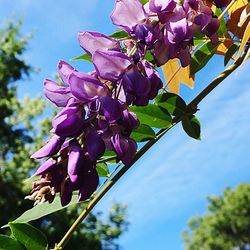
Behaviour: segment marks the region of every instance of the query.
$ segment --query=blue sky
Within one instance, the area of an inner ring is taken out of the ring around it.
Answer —
[[[181,238],[181,232],[186,228],[187,222],[193,215],[202,215],[206,210],[206,196],[221,194],[226,186],[233,187],[242,182],[249,182],[250,174],[250,156],[249,152],[250,130],[250,87],[249,62],[235,72],[198,106],[201,111],[197,113],[202,125],[202,141],[196,141],[185,135],[180,126],[177,126],[161,139],[124,177],[111,191],[97,207],[97,209],[105,212],[114,201],[125,203],[128,207],[129,220],[131,224],[128,232],[121,237],[120,242],[124,250],[176,250],[183,249]],[[26,93],[35,96],[42,93],[43,78],[50,78],[56,70],[57,62],[61,59],[68,60],[81,54],[82,50],[78,47],[77,32],[86,30],[99,31],[110,35],[116,28],[110,24],[109,16],[113,6],[113,0],[67,1],[15,0],[11,1],[0,0],[0,24],[8,17],[24,16],[24,24],[22,29],[24,33],[33,31],[34,36],[29,45],[29,49],[25,54],[25,58],[30,64],[41,68],[40,73],[31,76],[31,81],[21,81],[19,94],[21,98]],[[191,100],[201,89],[223,69],[222,58],[216,57],[205,70],[198,74],[194,90],[190,90],[186,87],[182,86],[182,93],[187,101]],[[82,62],[71,63],[80,70],[87,71],[92,67]]]

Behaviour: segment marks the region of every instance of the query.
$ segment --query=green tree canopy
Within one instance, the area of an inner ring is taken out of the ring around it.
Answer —
[[[192,250],[229,250],[236,249],[245,250],[250,249],[250,184],[241,184],[234,189],[226,188],[222,197],[208,197],[209,204],[208,209],[208,213],[200,217],[195,217],[190,220],[189,225],[189,229],[183,233],[184,242],[187,249]]]

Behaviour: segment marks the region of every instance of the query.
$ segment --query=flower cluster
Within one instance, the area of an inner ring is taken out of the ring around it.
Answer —
[[[44,91],[47,98],[62,110],[52,119],[52,137],[43,147],[30,157],[37,159],[48,158],[40,167],[34,175],[42,177],[34,183],[32,193],[28,198],[38,203],[47,201],[52,202],[56,193],[60,193],[62,206],[70,202],[73,192],[79,190],[79,201],[89,198],[98,186],[99,179],[96,169],[97,162],[103,155],[106,150],[115,151],[117,160],[129,165],[136,152],[137,144],[130,136],[131,132],[139,126],[139,121],[134,113],[129,111],[129,105],[145,106],[154,98],[163,85],[159,75],[155,69],[156,65],[162,65],[172,58],[179,58],[182,66],[187,66],[190,62],[190,49],[193,44],[193,39],[195,32],[201,32],[215,42],[217,38],[216,32],[219,26],[219,21],[213,15],[211,9],[204,4],[202,0],[150,0],[145,6],[138,0],[116,0],[115,7],[111,17],[112,22],[126,32],[128,36],[122,40],[109,37],[97,32],[79,32],[78,37],[80,47],[91,56],[95,71],[87,73],[80,72],[64,61],[60,61],[58,65],[58,72],[63,84],[59,84],[50,80],[44,80]],[[153,57],[155,66],[144,58],[149,51]]]

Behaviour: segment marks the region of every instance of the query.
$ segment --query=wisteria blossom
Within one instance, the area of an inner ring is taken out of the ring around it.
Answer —
[[[66,205],[71,201],[72,193],[78,190],[78,201],[89,199],[98,186],[99,178],[95,166],[107,150],[115,153],[117,163],[130,164],[137,150],[137,144],[130,136],[133,130],[138,129],[140,122],[135,113],[130,111],[130,105],[145,106],[156,97],[163,84],[155,66],[161,66],[171,59],[178,58],[183,67],[189,65],[191,57],[190,50],[193,44],[194,35],[198,32],[211,39],[212,43],[216,43],[218,39],[217,31],[219,27],[219,22],[210,9],[202,0],[150,0],[145,6],[138,0],[116,0],[111,20],[118,28],[126,32],[127,36],[123,39],[109,37],[98,32],[86,31],[78,33],[79,46],[91,57],[95,71],[91,72],[80,72],[67,63],[61,60],[58,65],[58,71],[62,84],[46,79],[44,83],[44,90],[45,96],[62,110],[52,119],[51,137],[44,146],[30,157],[36,159],[47,158],[34,175],[41,178],[34,183],[33,191],[28,198],[35,201],[35,204],[47,201],[52,202],[56,194],[60,194],[62,206]],[[225,1],[214,1],[217,6],[224,6]],[[150,53],[154,61],[149,62],[146,58],[147,53]]]

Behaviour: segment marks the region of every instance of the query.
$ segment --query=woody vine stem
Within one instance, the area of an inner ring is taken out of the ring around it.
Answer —
[[[123,166],[113,177],[111,176],[107,183],[100,190],[90,201],[87,206],[72,225],[65,235],[59,243],[55,245],[54,250],[62,250],[63,248],[71,237],[74,232],[90,212],[95,206],[104,196],[118,181],[140,158],[142,156],[164,135],[172,128],[181,121],[182,117],[176,117],[172,122],[171,126],[165,129],[161,129],[157,134],[156,137],[147,142],[136,154],[131,163]],[[187,107],[192,113],[196,112],[198,104],[208,95],[225,79],[239,67],[247,56],[247,52],[250,47],[248,43],[243,53],[235,62],[222,72],[219,76],[209,83],[207,87],[190,102]]]

